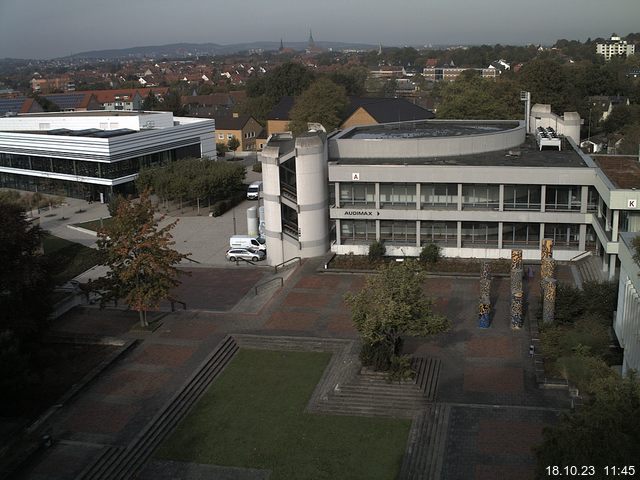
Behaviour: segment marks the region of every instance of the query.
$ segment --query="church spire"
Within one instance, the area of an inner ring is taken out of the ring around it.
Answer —
[[[310,48],[314,48],[315,47],[315,43],[312,34],[312,30],[310,29],[308,44],[309,49]]]
[[[284,49],[283,43],[283,39],[281,37],[280,41],[280,45],[279,50],[281,53]]]

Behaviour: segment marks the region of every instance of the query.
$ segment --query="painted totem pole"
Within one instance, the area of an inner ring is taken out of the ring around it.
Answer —
[[[522,254],[522,250],[512,250],[511,255],[511,328],[518,329],[522,327],[523,323],[523,275]]]
[[[481,328],[488,328],[490,325],[490,287],[491,283],[490,266],[489,262],[483,262],[480,279],[480,298],[478,310],[479,319],[478,320],[478,326]]]
[[[555,307],[557,284],[557,280],[555,279],[556,267],[555,261],[552,257],[553,247],[553,239],[544,239],[542,244],[541,259],[541,285],[543,297],[543,323],[553,323],[555,316]]]

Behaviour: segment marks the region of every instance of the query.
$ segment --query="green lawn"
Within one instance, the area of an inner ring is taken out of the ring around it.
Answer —
[[[45,235],[43,238],[43,245],[44,253],[52,270],[53,277],[56,284],[62,284],[94,266],[98,263],[98,251],[77,243],[73,242],[51,235]]]
[[[405,448],[410,425],[410,420],[320,415],[304,413],[304,409],[330,358],[329,353],[288,352],[249,350],[242,349],[193,410],[155,454],[160,458],[199,463],[273,470],[270,480],[299,479],[396,479]]]

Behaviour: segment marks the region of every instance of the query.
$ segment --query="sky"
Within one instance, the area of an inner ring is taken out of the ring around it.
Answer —
[[[549,45],[562,38],[584,41],[588,38],[609,37],[613,32],[623,35],[640,30],[640,0],[349,0],[245,0],[241,2],[225,0],[0,0],[0,58],[53,58],[86,51],[186,42],[228,44],[258,41],[306,41],[311,28],[315,40],[354,42],[388,46],[442,44],[538,44]]]

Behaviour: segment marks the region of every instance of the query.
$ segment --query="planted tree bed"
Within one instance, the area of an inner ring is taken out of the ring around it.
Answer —
[[[474,259],[450,258],[442,258],[434,263],[422,263],[424,270],[429,273],[452,274],[480,274],[482,261]],[[366,255],[337,255],[328,263],[328,269],[339,270],[376,270],[383,265],[401,260],[401,257],[386,257],[382,260],[370,260]],[[490,260],[492,274],[509,274],[510,270],[510,265],[509,260]]]

